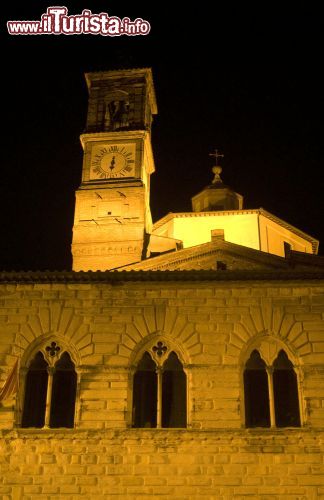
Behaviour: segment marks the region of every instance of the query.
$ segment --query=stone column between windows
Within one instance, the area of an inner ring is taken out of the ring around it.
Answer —
[[[267,374],[268,378],[269,398],[270,418],[270,423],[272,429],[276,426],[275,413],[274,395],[273,382],[273,367],[266,367]]]
[[[157,367],[156,371],[157,375],[157,428],[161,428],[162,426],[162,378],[163,368],[161,367]]]
[[[52,396],[53,376],[55,371],[55,367],[47,367],[48,376],[47,391],[46,401],[45,418],[45,422],[44,426],[45,428],[49,428],[50,424],[50,416],[51,404]]]

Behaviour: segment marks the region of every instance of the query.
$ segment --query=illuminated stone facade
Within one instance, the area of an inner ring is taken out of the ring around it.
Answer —
[[[215,232],[221,232],[227,242],[283,257],[288,249],[305,253],[316,254],[318,250],[318,241],[263,209],[243,209],[243,197],[224,184],[220,176],[222,169],[218,166],[213,167],[214,178],[211,184],[192,197],[192,213],[170,213],[152,225],[150,206],[150,176],[155,170],[151,141],[151,128],[153,117],[157,111],[152,75],[150,68],[129,70],[89,73],[86,77],[89,93],[88,113],[85,133],[80,136],[84,153],[81,186],[76,192],[76,200],[72,244],[73,270],[77,271],[121,269],[125,266],[141,263],[158,254],[204,244],[211,241]]]
[[[15,360],[20,356],[20,383],[18,395],[3,402],[0,409],[1,441],[1,468],[0,491],[2,498],[51,498],[56,495],[65,498],[138,498],[144,495],[150,498],[263,498],[320,498],[323,491],[324,424],[324,274],[295,272],[294,278],[283,272],[259,273],[228,271],[168,273],[131,271],[120,273],[49,273],[1,274],[1,377],[3,385]],[[151,350],[159,341],[178,354],[187,376],[187,429],[132,429],[132,386],[135,369],[142,352]],[[21,428],[20,423],[27,367],[35,352],[53,342],[68,351],[75,365],[78,379],[74,429]],[[256,347],[269,366],[283,348],[297,371],[301,426],[285,428],[245,428],[243,370],[250,353]]]
[[[72,250],[74,270],[106,270],[140,261],[147,256],[147,236],[152,231],[152,220],[150,210],[150,175],[155,171],[150,134],[153,116],[157,110],[151,72],[147,69],[90,73],[86,75],[89,94],[88,116],[85,133],[80,137],[84,153],[81,186],[77,191],[73,232]]]
[[[77,192],[72,250],[75,270],[70,272],[46,272],[0,273],[0,497],[5,500],[96,499],[168,499],[172,500],[217,499],[316,499],[324,496],[324,258],[316,255],[319,242],[263,210],[243,210],[243,198],[221,183],[218,167],[216,181],[193,198],[194,212],[168,215],[152,227],[149,208],[149,177],[154,169],[150,140],[150,126],[156,107],[150,70],[135,70],[87,75],[90,97],[86,133],[81,137],[84,153],[82,185]]]

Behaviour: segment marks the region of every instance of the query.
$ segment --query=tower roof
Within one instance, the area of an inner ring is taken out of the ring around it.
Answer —
[[[233,190],[228,186],[224,184],[221,178],[222,169],[219,165],[215,165],[212,169],[214,176],[212,183],[207,186],[200,192],[196,195],[192,197],[192,208],[194,212],[209,211],[240,210],[243,208],[243,196]]]

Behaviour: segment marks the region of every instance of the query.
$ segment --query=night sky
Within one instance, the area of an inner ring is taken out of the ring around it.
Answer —
[[[245,208],[263,208],[322,241],[320,254],[324,249],[323,142],[323,90],[324,16],[313,6],[301,1],[287,13],[270,3],[260,3],[260,8],[244,4],[239,8],[233,3],[210,10],[210,2],[199,3],[199,11],[188,4],[187,10],[173,11],[171,2],[151,2],[151,9],[143,2],[86,1],[63,2],[71,14],[79,14],[85,7],[95,13],[104,12],[121,17],[140,17],[151,22],[151,35],[115,38],[89,35],[8,36],[5,21],[15,19],[37,20],[51,3],[40,1],[21,3],[12,1],[2,16],[0,37],[2,85],[1,178],[0,192],[1,214],[0,270],[71,270],[71,243],[75,192],[81,181],[82,151],[78,136],[84,131],[87,108],[87,91],[83,72],[138,67],[152,67],[159,113],[154,120],[152,138],[156,169],[152,179],[151,207],[154,221],[170,212],[189,211],[191,197],[212,181],[213,160],[208,154],[218,147],[224,154],[222,180],[245,197]]]

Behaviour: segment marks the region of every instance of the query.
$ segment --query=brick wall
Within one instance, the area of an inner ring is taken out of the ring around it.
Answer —
[[[274,498],[320,498],[324,493],[323,443],[324,423],[324,287],[321,282],[244,282],[116,282],[75,284],[57,283],[3,284],[0,289],[0,388],[18,357],[22,358],[19,396],[0,405],[1,452],[0,497],[5,498],[97,498],[153,497],[176,498]],[[170,430],[130,429],[131,419],[132,374],[141,353],[160,338],[179,355],[188,376],[188,430]],[[24,371],[33,352],[53,339],[70,351],[78,373],[78,390],[76,410],[76,429],[69,431],[18,429],[23,395]],[[302,429],[248,430],[244,428],[244,413],[242,397],[242,372],[247,353],[255,344],[264,358],[273,359],[280,348],[286,348],[298,373],[302,420]]]
[[[138,499],[143,498],[168,498],[176,500],[205,498],[214,499],[248,498],[253,499],[315,499],[324,497],[324,432],[306,430],[270,431],[266,433],[258,431],[203,431],[134,429],[130,430],[88,431],[11,431],[2,433],[0,460],[1,464],[0,493],[2,500],[67,498],[71,499],[116,498]]]

